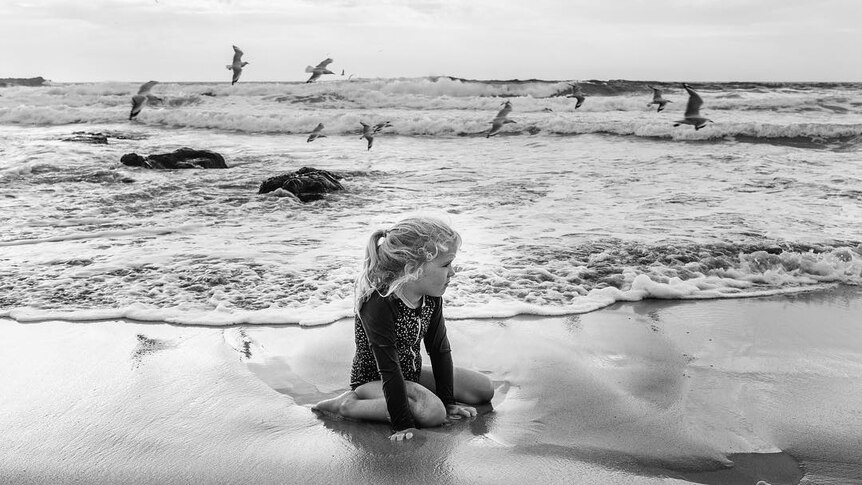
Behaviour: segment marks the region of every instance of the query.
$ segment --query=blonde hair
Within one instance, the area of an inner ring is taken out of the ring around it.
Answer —
[[[367,244],[362,269],[355,282],[355,308],[356,312],[375,290],[385,297],[395,293],[405,284],[421,277],[423,264],[434,259],[442,252],[449,252],[457,250],[461,243],[460,235],[440,219],[425,217],[414,217],[402,220],[388,229],[379,229],[373,232]]]

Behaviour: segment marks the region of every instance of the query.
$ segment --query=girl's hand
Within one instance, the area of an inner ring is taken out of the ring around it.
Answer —
[[[417,430],[414,428],[408,428],[403,430],[397,431],[391,435],[389,439],[392,441],[399,441],[405,440],[403,441],[409,440],[413,438],[414,434]]]
[[[462,417],[468,417],[466,418],[474,417],[478,414],[474,407],[455,404],[453,405],[447,405],[447,415],[455,419],[459,419]]]

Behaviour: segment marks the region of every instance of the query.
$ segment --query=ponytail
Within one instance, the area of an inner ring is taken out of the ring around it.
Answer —
[[[373,232],[366,246],[361,270],[355,284],[355,309],[358,313],[360,306],[377,289],[377,285],[374,279],[379,262],[378,250],[381,243],[381,238],[385,238],[387,232],[381,228]]]

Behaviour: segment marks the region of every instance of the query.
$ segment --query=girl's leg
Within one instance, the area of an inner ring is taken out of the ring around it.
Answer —
[[[466,404],[473,405],[483,404],[490,402],[494,395],[494,388],[489,378],[478,372],[460,367],[454,366],[454,397],[456,401]],[[431,366],[423,366],[419,381],[420,384],[434,392],[436,388],[433,371]]]
[[[388,421],[389,418],[384,397],[361,399],[356,392],[351,390],[340,395],[320,402],[313,406],[311,410],[321,411],[349,418],[356,419],[376,421]]]
[[[354,391],[350,391],[331,399],[322,401],[311,408],[353,419],[389,422],[389,416],[382,388],[382,381],[372,381],[360,386]],[[418,427],[438,426],[445,421],[446,411],[441,401],[428,389],[414,382],[406,381],[405,385],[408,399],[408,404]]]

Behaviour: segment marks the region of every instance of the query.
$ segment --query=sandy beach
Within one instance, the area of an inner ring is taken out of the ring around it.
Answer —
[[[0,481],[7,483],[575,483],[801,483],[861,483],[862,414],[858,411],[862,396],[862,292],[852,286],[843,288],[764,298],[620,303],[596,312],[570,316],[448,321],[456,364],[489,374],[498,389],[492,404],[480,409],[480,416],[425,431],[409,443],[389,443],[387,425],[362,423],[317,416],[309,407],[318,400],[344,391],[353,350],[352,322],[344,320],[325,326],[238,326],[227,328],[118,321],[22,323],[0,320],[0,429]]]
[[[601,484],[862,485],[862,62],[835,62],[862,39],[862,2],[838,0],[823,8],[810,2],[401,2],[283,2],[108,0],[96,2],[0,2],[0,36],[8,46],[0,78],[0,485],[232,484]],[[435,384],[421,369],[434,358]],[[437,397],[401,377],[435,387]],[[447,335],[458,372],[450,373]],[[435,426],[412,431],[411,421]],[[374,290],[398,296],[385,302]]]

